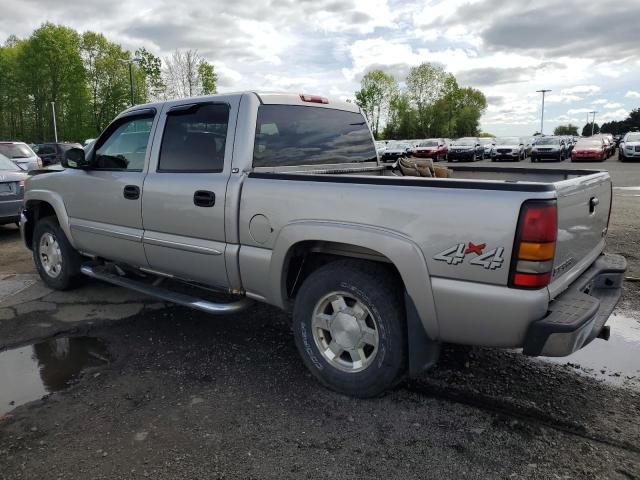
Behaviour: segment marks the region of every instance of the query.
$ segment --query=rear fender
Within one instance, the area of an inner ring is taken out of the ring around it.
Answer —
[[[439,331],[428,269],[425,259],[418,245],[409,238],[397,232],[364,225],[339,223],[324,221],[303,220],[288,225],[282,228],[276,240],[270,264],[269,275],[272,302],[283,309],[287,302],[285,266],[291,252],[296,244],[306,241],[317,241],[338,242],[366,248],[379,253],[391,261],[400,274],[408,296],[414,305],[425,331],[432,340],[438,340]]]

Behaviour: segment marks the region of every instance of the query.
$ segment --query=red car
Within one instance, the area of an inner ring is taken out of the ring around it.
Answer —
[[[571,162],[582,161],[605,161],[608,155],[604,141],[600,138],[595,139],[579,139],[572,151],[571,158]]]
[[[429,139],[420,142],[412,151],[412,155],[415,157],[424,158],[431,158],[435,161],[443,160],[447,160],[448,154],[448,144],[445,139]]]

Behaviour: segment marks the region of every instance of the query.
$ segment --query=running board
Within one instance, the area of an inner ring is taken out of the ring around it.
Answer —
[[[82,265],[81,271],[84,275],[132,290],[173,303],[212,314],[231,314],[239,312],[252,305],[252,301],[246,298],[230,303],[216,303],[165,289],[106,272],[96,269],[89,265]]]

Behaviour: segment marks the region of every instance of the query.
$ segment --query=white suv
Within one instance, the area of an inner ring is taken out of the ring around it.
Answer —
[[[640,160],[640,132],[628,132],[621,141],[619,145],[619,160],[624,161],[634,159]]]

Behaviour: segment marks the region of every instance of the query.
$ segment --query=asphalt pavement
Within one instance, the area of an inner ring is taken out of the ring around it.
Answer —
[[[619,163],[615,157],[602,164],[537,163],[519,162],[518,167],[609,169],[616,189],[607,250],[627,256],[630,266],[622,300],[612,319],[612,341],[595,340],[579,357],[553,362],[521,356],[518,352],[447,346],[436,369],[376,400],[356,400],[327,391],[313,380],[297,357],[286,314],[263,304],[231,317],[215,317],[171,305],[112,286],[89,280],[80,289],[65,293],[50,291],[38,280],[31,265],[30,252],[21,245],[15,227],[0,227],[0,479],[63,479],[346,478],[434,478],[627,479],[640,478],[640,290],[634,278],[640,277],[640,163]],[[484,160],[474,165],[496,165]]]

